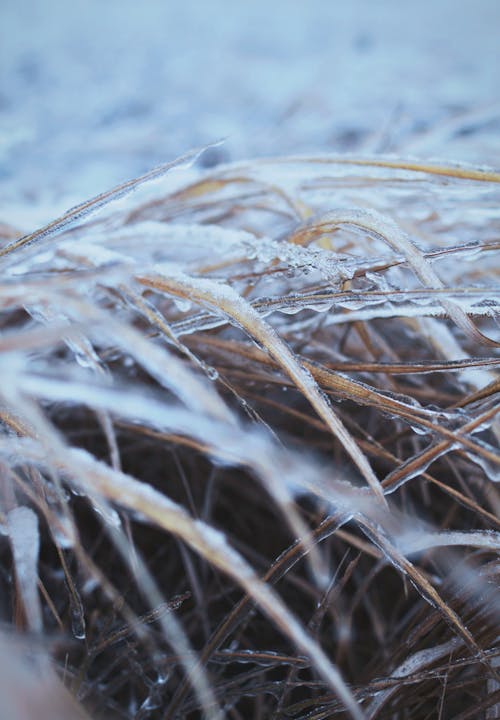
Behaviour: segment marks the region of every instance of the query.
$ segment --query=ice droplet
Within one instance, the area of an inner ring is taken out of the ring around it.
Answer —
[[[73,635],[76,639],[81,640],[85,639],[86,633],[85,622],[83,613],[80,608],[71,608],[71,626]]]
[[[181,297],[174,297],[176,298],[173,298],[175,306],[182,312],[187,312],[191,309],[192,305],[192,303],[189,299]]]
[[[214,381],[218,379],[219,378],[219,374],[216,368],[215,368],[211,366],[207,366],[206,369],[206,373],[210,380]]]
[[[103,503],[92,500],[92,506],[95,512],[101,516],[108,524],[115,528],[120,529],[122,526],[121,518],[117,511],[108,505],[104,505]]]

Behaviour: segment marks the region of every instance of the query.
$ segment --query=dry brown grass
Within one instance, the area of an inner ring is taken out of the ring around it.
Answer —
[[[41,229],[18,238],[3,226],[0,357],[2,510],[2,652],[11,661],[2,692],[10,700],[9,720],[31,720],[44,699],[49,717],[134,718],[138,720],[208,717],[322,720],[328,718],[494,718],[500,700],[498,575],[499,527],[498,321],[499,174],[494,171],[379,158],[285,158],[222,166],[207,172],[188,165],[196,153],[80,205]]]

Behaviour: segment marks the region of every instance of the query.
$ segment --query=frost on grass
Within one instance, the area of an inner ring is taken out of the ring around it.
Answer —
[[[16,583],[24,606],[28,625],[33,632],[42,632],[42,618],[37,586],[38,572],[38,559],[40,542],[37,515],[28,507],[19,506],[11,510],[7,517],[9,534],[14,562]]]
[[[89,717],[152,718],[235,717],[278,717],[424,717],[439,709],[443,718],[480,707],[489,716],[497,701],[499,500],[498,347],[498,210],[500,175],[493,170],[394,159],[331,157],[265,160],[217,167],[213,172],[165,167],[111,190],[2,245],[0,389],[3,557],[4,627],[25,651],[35,633],[68,694]],[[13,640],[2,636],[0,652]]]

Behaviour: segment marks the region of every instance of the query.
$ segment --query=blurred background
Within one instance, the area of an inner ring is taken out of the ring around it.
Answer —
[[[22,220],[37,221],[199,145],[225,137],[225,144],[206,153],[200,162],[208,166],[231,160],[265,155],[330,152],[389,153],[500,165],[500,2],[496,0],[358,0],[347,2],[320,0],[262,0],[231,2],[227,0],[71,0],[0,0],[0,219],[17,224]]]

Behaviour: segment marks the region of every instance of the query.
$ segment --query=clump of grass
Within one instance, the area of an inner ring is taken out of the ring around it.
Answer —
[[[2,654],[13,658],[4,690],[12,720],[31,719],[42,696],[51,717],[168,719],[179,718],[493,718],[500,696],[497,589],[499,548],[498,443],[498,207],[500,175],[490,170],[379,158],[286,158],[228,165],[205,171],[192,164],[194,154],[96,197],[24,237],[2,225],[0,457],[2,477]]]

